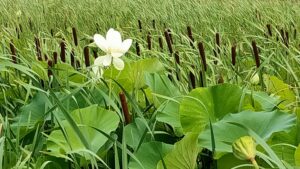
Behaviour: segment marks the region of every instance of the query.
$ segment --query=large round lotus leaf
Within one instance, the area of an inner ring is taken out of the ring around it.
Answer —
[[[191,91],[188,96],[184,97],[180,105],[180,121],[184,131],[184,133],[191,132],[201,132],[209,122],[211,120],[212,122],[216,121],[221,118],[230,113],[237,113],[241,98],[242,90],[238,86],[234,85],[226,84],[221,84],[223,85],[218,85],[207,88],[198,88]]]

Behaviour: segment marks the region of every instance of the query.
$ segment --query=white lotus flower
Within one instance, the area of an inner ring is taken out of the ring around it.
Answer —
[[[107,54],[104,56],[99,57],[95,59],[94,64],[96,66],[110,66],[113,62],[114,67],[118,70],[123,70],[124,68],[124,62],[120,57],[124,55],[129,49],[132,43],[132,39],[127,39],[123,41],[122,42],[121,35],[118,31],[117,31],[111,28],[112,29],[109,29],[106,35],[106,38],[99,34],[95,34],[94,37],[94,41],[97,46],[103,51]]]

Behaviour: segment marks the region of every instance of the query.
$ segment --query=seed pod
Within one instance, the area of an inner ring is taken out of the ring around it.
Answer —
[[[193,46],[194,40],[191,27],[189,26],[187,26],[187,31],[190,42],[190,46],[193,48],[194,48],[194,44]]]
[[[44,54],[44,58],[46,62],[48,59],[48,58],[47,54]]]
[[[10,45],[10,47],[12,58],[13,63],[17,64],[16,50],[16,49],[14,45],[13,40],[11,40]]]
[[[259,68],[260,66],[260,59],[258,49],[255,41],[253,39],[252,43],[252,47],[255,59],[256,63],[256,67]]]
[[[174,42],[172,37],[172,33],[170,29],[167,29],[168,34],[171,42],[173,45]]]
[[[37,55],[38,60],[41,61],[42,61],[42,57],[41,46],[40,41],[38,37],[35,37],[35,43]]]
[[[53,58],[54,64],[57,64],[58,57],[58,53],[57,52],[53,52]]]
[[[138,26],[141,33],[142,31],[142,25],[141,20],[138,20]]]
[[[53,62],[50,60],[48,60],[47,64],[48,62],[48,77],[52,76],[53,74],[51,69],[53,66]]]
[[[148,48],[150,51],[152,47],[151,40],[151,34],[152,33],[148,32],[147,39]]]
[[[233,153],[235,157],[241,160],[247,160],[251,161],[251,160],[255,159],[256,153],[256,145],[254,139],[250,136],[243,136],[235,141],[232,145],[232,147]]]
[[[166,32],[165,30],[164,34],[166,39],[167,44],[170,54],[173,54],[172,42],[171,41],[170,35],[167,30]]]
[[[267,24],[268,33],[271,38],[272,36],[272,31],[271,24]]]
[[[202,42],[199,42],[198,44],[198,48],[200,55],[201,59],[202,63],[201,61],[204,71],[208,70],[207,69],[207,67],[205,54],[204,47]]]
[[[232,61],[232,65],[235,66],[236,64],[236,45],[235,45],[231,47],[231,51]]]
[[[73,38],[75,46],[78,46],[78,41],[76,28],[74,26],[72,29]]]
[[[217,54],[220,54],[220,34],[218,33],[216,33],[216,44],[217,50]]]
[[[127,124],[131,123],[131,117],[129,112],[127,103],[125,95],[122,91],[120,94],[119,92],[119,96],[121,103],[122,109],[124,114],[125,120],[125,124]]]
[[[61,51],[60,56],[62,62],[66,62],[66,45],[64,41],[63,40],[60,44]]]
[[[75,52],[73,48],[70,54],[70,58],[72,68],[73,67],[75,67]]]
[[[140,47],[137,41],[136,44],[136,53],[139,57],[140,55]]]
[[[193,74],[190,70],[189,75],[189,76],[191,83],[192,90],[193,89],[197,88],[196,87],[196,79],[194,73]]]
[[[153,29],[156,29],[156,24],[154,18],[152,21],[152,25]]]
[[[85,63],[86,67],[89,67],[90,65],[89,53],[89,49],[87,45],[85,48],[84,46],[84,53]]]
[[[163,49],[163,41],[162,37],[160,37],[158,39],[160,48],[161,48],[162,51]]]

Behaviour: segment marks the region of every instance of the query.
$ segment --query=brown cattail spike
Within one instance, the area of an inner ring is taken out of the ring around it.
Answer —
[[[232,65],[235,66],[236,64],[236,45],[235,45],[231,47],[231,53],[232,61]]]
[[[51,69],[53,66],[53,62],[50,60],[48,60],[48,77],[52,76],[53,74]]]
[[[217,50],[217,54],[220,54],[220,42],[221,44],[220,40],[221,42],[220,38],[220,34],[218,33],[216,33],[216,44]]]
[[[75,52],[73,48],[70,54],[70,58],[72,68],[73,67],[75,67]]]
[[[73,38],[75,46],[78,46],[78,41],[76,28],[74,26],[72,29]]]
[[[60,56],[62,62],[66,62],[66,45],[64,41],[63,40],[60,44],[61,51]]]
[[[86,67],[89,67],[90,65],[89,53],[89,49],[87,45],[85,48],[84,46],[84,53],[85,63]]]
[[[138,26],[141,33],[142,31],[142,25],[141,20],[138,20]]]
[[[80,68],[80,61],[78,60],[76,60],[76,68]]]
[[[180,65],[180,61],[179,52],[177,50],[175,53],[175,60],[178,65]]]
[[[164,33],[166,40],[167,44],[170,54],[174,53],[173,52],[172,44],[169,32],[167,31],[164,32]]]
[[[58,53],[57,52],[53,52],[53,58],[54,64],[57,64],[58,57]]]
[[[173,44],[174,43],[171,30],[169,29],[167,29],[168,34],[170,38],[171,43]]]
[[[260,59],[259,55],[258,48],[255,41],[252,41],[252,47],[255,59],[257,69],[258,68],[260,67]]]
[[[94,48],[94,50],[92,50],[94,58],[96,59],[98,56],[97,52]]]
[[[202,42],[199,42],[198,44],[198,48],[200,55],[203,67],[204,71],[206,71],[207,70],[206,59],[205,55],[204,46]]]
[[[44,54],[44,58],[46,62],[48,59],[48,58],[47,54]]]
[[[136,43],[136,53],[139,57],[141,55],[140,51],[140,47],[137,41]]]
[[[191,47],[194,48],[194,44],[193,46],[194,40],[191,27],[189,26],[187,26],[187,31],[190,42]]]
[[[121,102],[122,110],[124,114],[125,120],[125,124],[127,124],[131,123],[131,117],[129,112],[127,103],[125,95],[122,91],[120,94],[119,92],[119,97]]]
[[[37,55],[38,60],[41,61],[42,61],[42,57],[41,46],[40,41],[38,37],[35,37],[35,43]]]
[[[152,25],[153,29],[156,29],[156,25],[155,20],[152,20]]]
[[[152,46],[151,39],[151,33],[149,32],[148,31],[147,40],[148,49],[151,50]]]
[[[285,31],[285,43],[286,47],[289,47],[289,35],[288,31]]]
[[[193,90],[194,89],[196,88],[196,81],[194,73],[190,71],[189,73],[189,77],[191,82],[191,86]]]
[[[13,63],[17,64],[16,50],[16,49],[14,45],[13,40],[11,40],[10,45],[10,47],[12,58]]]
[[[272,31],[271,24],[267,24],[268,35],[271,37],[272,37]]]
[[[161,48],[162,51],[163,49],[163,41],[162,37],[160,37],[158,39],[160,48]]]

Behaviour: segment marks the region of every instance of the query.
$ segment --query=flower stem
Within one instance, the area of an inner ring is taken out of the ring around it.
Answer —
[[[254,169],[259,169],[259,166],[256,161],[255,158],[254,158],[250,159],[250,160],[254,167]]]
[[[112,87],[112,79],[113,69],[111,68],[110,72],[110,76],[109,89],[109,99],[111,99]],[[111,108],[111,106],[109,106],[109,111]]]

